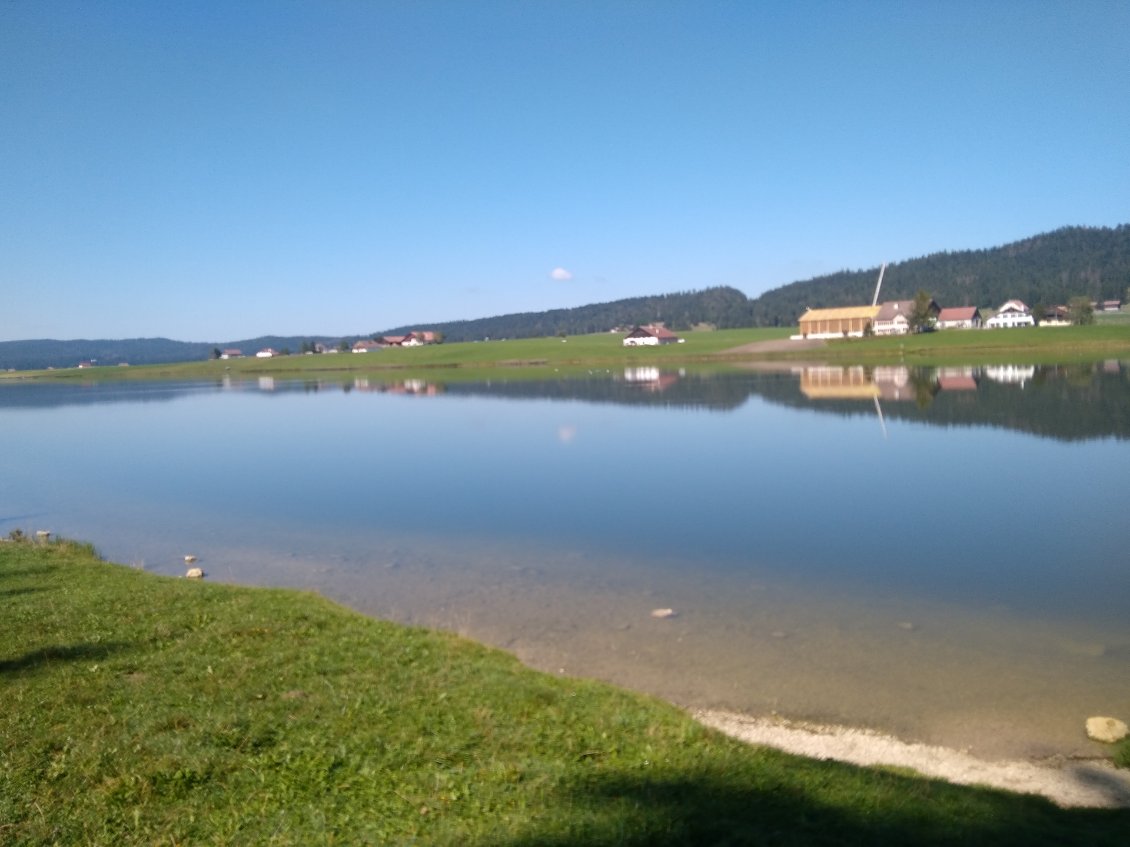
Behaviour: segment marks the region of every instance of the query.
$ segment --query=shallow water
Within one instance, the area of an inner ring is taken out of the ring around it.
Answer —
[[[1130,460],[1130,387],[1124,367],[1108,363],[1074,370],[927,373],[833,369],[706,378],[644,370],[568,382],[426,385],[252,383],[219,385],[0,386],[0,425],[10,446],[0,461],[0,531],[46,529],[93,541],[106,557],[163,573],[183,574],[183,554],[196,554],[211,579],[312,588],[367,613],[454,630],[504,648],[542,670],[604,678],[681,703],[866,726],[992,756],[1102,753],[1081,731],[1087,715],[1130,713],[1130,580],[1124,531]],[[655,608],[672,608],[672,618],[652,618]]]

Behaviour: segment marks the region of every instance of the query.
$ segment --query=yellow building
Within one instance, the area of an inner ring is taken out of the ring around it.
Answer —
[[[869,328],[873,329],[873,325],[880,308],[879,306],[860,306],[823,309],[809,309],[799,318],[800,335],[805,338],[837,338],[847,336],[861,337]]]

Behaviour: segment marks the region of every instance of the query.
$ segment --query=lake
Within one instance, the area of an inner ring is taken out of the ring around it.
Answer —
[[[1130,572],[1125,514],[1130,503],[1130,365],[1110,361],[1068,367],[910,368],[781,367],[708,376],[657,368],[604,371],[566,380],[507,378],[481,382],[256,380],[185,383],[0,383],[0,532],[45,530],[92,542],[106,558],[163,574],[183,575],[185,554],[197,555],[210,580],[313,589],[368,614],[456,631],[505,649],[549,672],[601,678],[686,705],[864,726],[993,758],[1105,753],[1082,733],[1088,715],[1130,715]]]

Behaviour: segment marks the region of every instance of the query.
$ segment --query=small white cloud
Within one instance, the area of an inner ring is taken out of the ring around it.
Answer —
[[[573,279],[573,273],[562,267],[557,267],[550,272],[550,278],[556,281],[568,281]]]

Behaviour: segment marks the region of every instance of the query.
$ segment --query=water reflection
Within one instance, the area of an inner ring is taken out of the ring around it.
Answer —
[[[456,629],[514,651],[539,666],[614,679],[682,702],[873,724],[940,741],[967,740],[970,723],[1023,727],[1018,744],[1055,735],[1057,749],[1074,750],[1080,709],[1106,714],[1108,703],[1126,702],[1130,649],[1125,612],[1130,594],[1122,528],[1130,461],[1130,386],[1122,363],[1083,366],[950,368],[786,366],[711,376],[664,368],[601,369],[570,380],[530,379],[511,373],[473,383],[370,375],[302,380],[0,385],[0,428],[17,448],[0,452],[0,531],[45,529],[90,540],[110,558],[177,575],[185,553],[198,554],[213,579],[314,588],[376,615]],[[678,617],[656,622],[653,608],[676,608]]]
[[[1007,364],[926,368],[902,366],[822,365],[762,365],[750,372],[704,375],[651,366],[589,372],[586,376],[556,379],[499,378],[471,381],[414,378],[392,379],[370,375],[287,381],[264,375],[255,380],[241,380],[226,376],[214,383],[91,383],[80,386],[49,383],[0,383],[0,408],[40,407],[128,402],[162,402],[207,391],[212,386],[235,392],[255,391],[268,394],[336,392],[433,397],[444,395],[493,397],[503,399],[576,401],[588,403],[696,409],[730,414],[755,397],[777,404],[844,416],[867,414],[940,426],[993,426],[1064,440],[1110,437],[1130,439],[1130,369],[1117,359],[1091,363],[1041,366]]]

